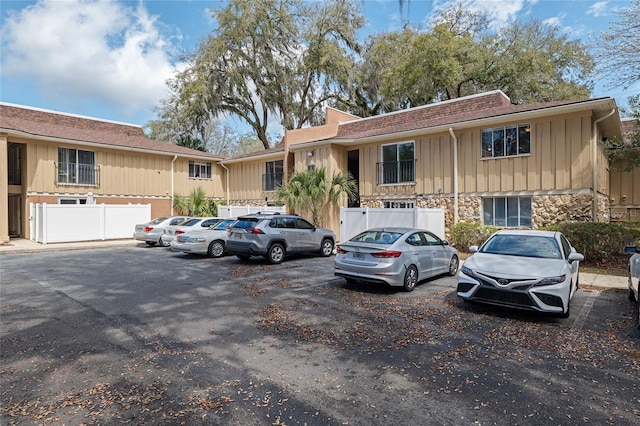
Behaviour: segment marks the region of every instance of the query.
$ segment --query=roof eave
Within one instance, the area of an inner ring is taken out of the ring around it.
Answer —
[[[182,158],[190,158],[201,159],[206,158],[212,161],[219,161],[223,159],[222,157],[216,157],[211,154],[207,155],[201,155],[157,150],[116,145],[103,142],[98,142],[84,141],[73,139],[54,137],[34,134],[13,129],[4,128],[0,127],[0,132],[19,137],[27,138],[31,140],[37,140],[58,143],[64,143],[97,148],[107,148],[124,151],[143,153],[150,153],[158,155],[164,155],[172,157],[177,155]]]
[[[475,127],[491,127],[505,122],[505,118],[513,122],[520,122],[539,118],[555,114],[564,114],[592,110],[596,119],[606,115],[613,109],[617,109],[614,98],[603,98],[583,102],[537,109],[530,111],[515,112],[478,119],[445,124],[431,127],[425,127],[408,131],[383,134],[358,138],[341,138],[337,137],[323,140],[300,143],[289,148],[292,152],[332,143],[338,145],[349,145],[355,143],[368,143],[388,141],[390,137],[397,139],[410,139],[421,135],[446,132],[451,128],[457,130]],[[615,120],[617,125],[602,126],[608,131],[607,137],[616,137],[621,138],[619,114],[615,114],[608,120]]]

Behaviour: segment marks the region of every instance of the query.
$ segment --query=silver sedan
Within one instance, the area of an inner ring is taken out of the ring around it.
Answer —
[[[397,227],[399,228],[375,228],[364,231],[351,239],[337,246],[337,253],[334,263],[334,274],[344,278],[348,281],[356,281],[382,283],[392,286],[403,287],[405,291],[412,291],[419,281],[438,275],[447,274],[454,276],[458,270],[459,260],[457,251],[452,247],[448,243],[427,230]]]
[[[185,216],[163,216],[155,219],[147,223],[136,225],[134,229],[133,238],[140,241],[144,241],[147,245],[152,246],[158,244],[163,245],[162,240],[162,236],[165,228],[169,226],[173,226],[183,222],[190,218]]]
[[[175,239],[169,243],[171,250],[185,252],[183,253],[205,255],[216,258],[224,256],[226,243],[228,236],[227,228],[234,223],[237,219],[232,218],[221,221],[207,229],[199,229],[183,234],[177,235]]]

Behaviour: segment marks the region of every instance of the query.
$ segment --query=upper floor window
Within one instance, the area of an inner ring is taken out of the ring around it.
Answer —
[[[519,125],[509,126],[482,130],[482,158],[491,158],[529,154],[531,153],[530,132],[531,128],[529,124],[523,124]]]
[[[282,185],[283,181],[283,164],[284,164],[283,160],[279,160],[275,161],[265,162],[265,173],[263,176],[263,191],[274,191],[277,187]]]
[[[415,147],[414,142],[402,142],[404,143],[391,144],[382,146],[382,162],[378,164],[378,183],[383,184],[408,183],[415,181]]]
[[[199,179],[211,179],[211,172],[212,166],[210,162],[203,162],[189,161],[189,177]]]
[[[58,152],[57,174],[58,183],[63,184],[90,185],[98,185],[98,178],[99,168],[95,163],[95,152],[76,149],[59,147]]]

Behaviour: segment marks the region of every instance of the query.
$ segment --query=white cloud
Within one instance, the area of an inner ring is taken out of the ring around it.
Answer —
[[[596,2],[590,6],[586,12],[586,14],[595,16],[596,17],[606,16],[608,14],[607,5],[608,7],[608,2]]]
[[[100,104],[120,110],[126,116],[131,116],[137,112],[151,110],[166,93],[165,81],[173,75],[171,36],[155,16],[151,16],[141,2],[134,8],[119,2],[104,0],[40,0],[35,4],[10,13],[5,20],[0,34],[2,38],[2,73],[6,76],[37,81],[38,89],[49,98],[61,103],[83,103]]]
[[[484,13],[489,18],[491,25],[497,28],[501,28],[514,21],[519,13],[526,12],[526,6],[530,6],[536,4],[539,0],[448,0],[433,0],[434,10],[439,10],[446,9],[455,3],[462,3],[467,10]]]

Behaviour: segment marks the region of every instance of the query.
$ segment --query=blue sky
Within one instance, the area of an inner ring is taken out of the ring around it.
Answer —
[[[167,93],[165,83],[181,65],[180,54],[193,49],[214,27],[207,9],[220,6],[223,1],[187,0],[155,0],[133,1],[99,0],[1,0],[0,5],[1,32],[0,69],[0,101],[116,121],[142,125],[155,117],[153,110]],[[537,19],[558,25],[573,39],[590,40],[609,27],[610,22],[616,18],[615,10],[630,6],[630,1],[508,0],[462,0],[466,7],[488,13],[491,19],[491,25],[497,28],[513,20]],[[425,26],[431,19],[435,9],[448,6],[450,0],[406,0],[402,15],[397,0],[354,0],[360,3],[368,23],[360,33],[363,40],[368,34],[400,29],[404,19]],[[626,107],[626,97],[640,91],[640,85],[624,92],[621,88],[607,88],[607,81],[597,81],[593,97],[614,96],[619,106]]]

